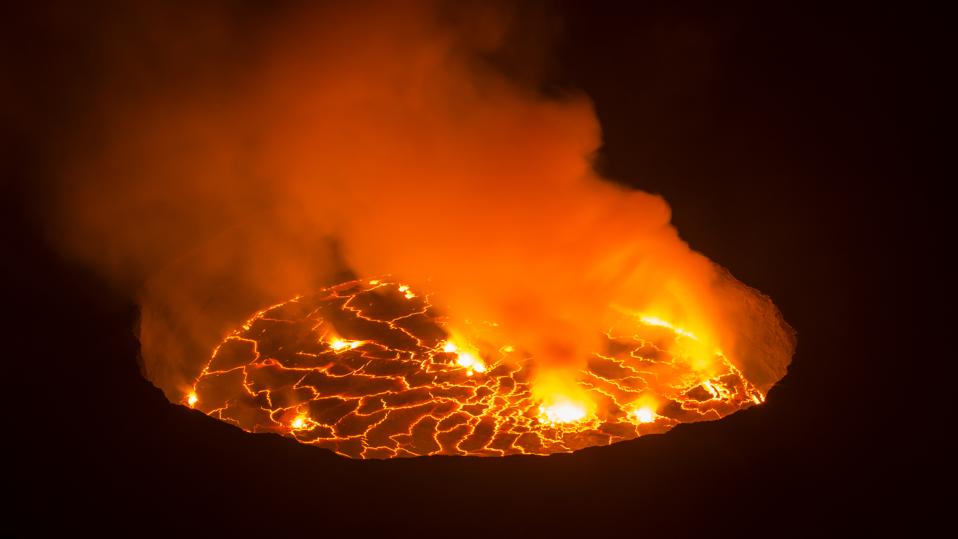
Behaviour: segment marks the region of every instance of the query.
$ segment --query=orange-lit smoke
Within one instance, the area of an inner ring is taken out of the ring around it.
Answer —
[[[582,94],[551,99],[499,72],[489,60],[509,37],[509,10],[456,4],[352,2],[325,8],[291,8],[272,14],[194,13],[188,23],[161,9],[132,14],[104,49],[106,66],[90,126],[77,140],[54,201],[59,219],[50,229],[68,251],[139,290],[142,309],[141,337],[146,375],[178,402],[218,341],[254,310],[331,283],[347,267],[362,276],[389,275],[429,292],[452,320],[494,320],[502,341],[531,352],[539,361],[543,386],[566,386],[604,331],[623,315],[665,320],[694,334],[703,350],[720,348],[763,392],[784,375],[793,347],[792,335],[769,300],[738,282],[682,241],[670,222],[670,210],[663,198],[619,186],[596,175],[589,160],[600,144],[600,128],[589,99]]]

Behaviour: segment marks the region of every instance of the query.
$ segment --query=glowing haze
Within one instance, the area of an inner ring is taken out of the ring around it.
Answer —
[[[216,345],[255,311],[336,282],[347,268],[360,277],[387,275],[431,294],[432,304],[469,338],[506,342],[535,359],[533,391],[544,402],[557,401],[545,416],[560,422],[588,412],[589,403],[574,403],[578,375],[608,329],[625,315],[648,325],[668,324],[694,335],[703,355],[718,349],[763,394],[784,375],[794,347],[793,335],[769,299],[742,284],[686,244],[670,224],[670,209],[662,197],[622,187],[598,176],[589,160],[601,143],[600,127],[587,96],[547,97],[497,70],[490,60],[511,36],[509,10],[433,2],[351,3],[324,8],[291,7],[269,15],[208,10],[185,21],[162,9],[130,12],[106,39],[98,102],[87,128],[75,142],[52,201],[59,217],[50,232],[68,251],[139,294],[142,310],[140,334],[146,376],[176,402],[183,402]],[[469,321],[496,321],[484,336]],[[636,409],[637,422],[652,421],[652,410]]]

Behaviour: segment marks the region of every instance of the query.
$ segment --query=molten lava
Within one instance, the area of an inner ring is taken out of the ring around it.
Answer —
[[[347,282],[307,296],[301,296],[259,312],[219,345],[182,402],[250,432],[275,432],[355,458],[391,458],[441,454],[489,456],[567,452],[665,431],[680,423],[715,419],[764,401],[764,396],[719,349],[703,354],[697,335],[655,316],[627,312],[602,338],[603,345],[571,379],[550,379],[539,374],[533,357],[508,343],[469,339],[463,328],[452,329],[447,318],[430,304],[430,296],[413,292],[408,286],[381,280]]]

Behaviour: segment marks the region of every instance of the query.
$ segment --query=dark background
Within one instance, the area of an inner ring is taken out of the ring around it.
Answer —
[[[43,192],[51,141],[74,129],[86,94],[97,91],[90,81],[89,44],[114,15],[109,7],[84,3],[35,5],[7,12],[3,42],[3,222],[5,341],[10,424],[5,438],[16,457],[8,461],[16,525],[37,531],[62,525],[192,535],[204,527],[247,534],[296,527],[310,533],[420,530],[426,535],[484,532],[497,535],[575,533],[764,534],[882,530],[917,532],[939,515],[929,484],[946,473],[934,459],[946,437],[928,423],[952,383],[945,374],[948,307],[945,298],[945,215],[931,206],[946,193],[935,185],[945,174],[931,167],[932,146],[919,141],[936,123],[937,107],[929,74],[945,67],[932,59],[945,43],[934,14],[896,6],[792,3],[561,2],[545,5],[563,21],[546,79],[558,90],[578,86],[593,98],[605,133],[598,163],[604,174],[666,197],[682,237],[749,285],[769,294],[798,333],[798,349],[786,378],[770,392],[766,403],[717,422],[678,426],[668,434],[546,458],[430,458],[366,462],[349,460],[273,435],[249,435],[168,400],[139,374],[134,300],[56,253],[39,230],[35,201]]]

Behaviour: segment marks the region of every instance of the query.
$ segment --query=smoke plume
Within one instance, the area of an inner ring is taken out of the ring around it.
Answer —
[[[662,318],[697,334],[704,346],[719,347],[763,392],[783,376],[793,349],[792,334],[768,299],[743,285],[686,244],[670,224],[670,209],[661,197],[619,186],[595,173],[590,160],[601,144],[601,130],[587,95],[545,96],[520,77],[508,76],[491,60],[517,30],[510,11],[497,5],[426,2],[348,2],[324,7],[291,5],[270,12],[192,7],[188,18],[169,7],[132,9],[105,33],[96,104],[70,150],[52,198],[51,234],[65,250],[138,293],[142,315],[140,330],[145,374],[178,401],[217,343],[255,310],[335,282],[349,272],[368,278],[389,274],[419,290],[429,290],[452,321],[491,320],[504,340],[536,356],[544,376],[573,379],[578,366],[595,348],[598,336],[619,316],[640,314]]]

